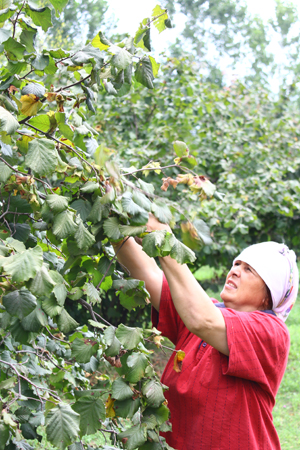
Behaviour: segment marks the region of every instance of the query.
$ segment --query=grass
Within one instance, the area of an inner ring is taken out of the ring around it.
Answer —
[[[276,405],[273,411],[274,423],[280,439],[282,450],[295,450],[300,448],[300,435],[299,431],[300,415],[300,367],[299,363],[300,341],[300,300],[299,297],[286,323],[290,333],[291,339],[291,345],[288,364],[286,371],[276,398]]]

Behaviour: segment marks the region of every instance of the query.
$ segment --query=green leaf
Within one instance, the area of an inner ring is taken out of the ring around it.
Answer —
[[[48,320],[39,303],[38,303],[37,307],[28,315],[22,320],[22,326],[26,331],[37,332],[42,328],[40,327],[46,327],[48,324]]]
[[[25,158],[25,164],[29,167],[35,172],[42,176],[44,175],[51,174],[54,172],[58,162],[57,152],[56,151],[54,142],[48,139],[42,138],[36,138],[28,143],[28,152]]]
[[[3,297],[3,304],[5,307],[7,312],[13,316],[17,316],[21,320],[28,315],[36,308],[37,304],[36,299],[29,291],[25,289],[20,289],[22,290],[13,291],[4,296]]]
[[[200,219],[198,219],[193,222],[194,227],[195,227],[199,237],[205,245],[211,245],[213,241],[212,240],[211,238],[209,226],[202,220]]]
[[[186,246],[176,239],[175,243],[174,244],[170,253],[170,256],[174,259],[179,263],[182,264],[193,262],[197,259],[194,252]]]
[[[37,70],[42,71],[49,65],[49,56],[47,55],[38,55],[31,63],[33,67]]]
[[[132,198],[132,194],[129,192],[125,192],[122,197],[121,201],[123,209],[123,210],[129,214],[133,215],[138,214],[144,212],[144,209],[136,203],[134,202]]]
[[[152,66],[153,73],[154,79],[157,75],[160,67],[160,64],[156,62],[156,61],[153,57],[149,55],[149,58],[151,62]]]
[[[63,450],[75,440],[79,435],[80,430],[79,426],[80,422],[80,415],[73,411],[73,409],[67,404],[60,403],[56,406],[48,411],[46,417],[46,427],[47,439],[55,446],[62,450]]]
[[[110,61],[111,65],[115,67],[119,70],[123,70],[127,68],[132,62],[132,55],[124,48],[120,48],[119,46],[113,45],[109,47],[108,52],[112,54],[113,54],[113,56]]]
[[[50,126],[50,119],[48,115],[46,114],[41,114],[30,119],[28,122],[29,123],[37,128],[38,128],[43,131],[46,132],[49,130]]]
[[[53,292],[56,298],[59,305],[59,306],[63,306],[68,292],[66,287],[64,283],[64,278],[57,272],[52,270],[48,272],[52,279],[56,284],[53,290]]]
[[[105,409],[105,405],[101,399],[90,396],[84,396],[79,399],[72,407],[80,416],[80,427],[81,435],[88,435],[96,433],[101,426],[101,424],[105,419],[106,414]]]
[[[77,328],[79,324],[71,317],[65,309],[62,309],[62,311],[59,316],[57,321],[58,327],[62,332],[67,334],[68,333],[72,331],[76,328]]]
[[[143,249],[147,254],[147,255],[151,257],[155,257],[160,255],[160,248],[162,245],[164,241],[166,235],[166,231],[164,230],[159,230],[161,231],[157,231],[149,233],[148,235],[143,238],[142,245]]]
[[[136,66],[135,75],[136,80],[143,85],[150,89],[154,89],[153,82],[154,77],[153,75],[153,71],[152,64],[148,56],[144,56],[141,60],[137,62]]]
[[[166,26],[165,21],[169,19],[168,18],[167,10],[160,7],[160,5],[156,5],[152,12],[152,18],[156,18],[153,22],[153,23],[159,32],[160,33],[166,29]]]
[[[92,246],[95,242],[95,238],[88,230],[85,226],[82,220],[80,218],[78,227],[75,233],[75,239],[79,249],[87,249]]]
[[[162,387],[160,383],[154,380],[149,380],[143,385],[142,390],[143,395],[147,398],[147,404],[152,407],[154,408],[158,408],[165,400]]]
[[[127,236],[136,236],[145,232],[147,228],[147,226],[136,226],[120,225],[119,228],[122,235]]]
[[[87,219],[93,222],[93,223],[97,223],[101,221],[103,217],[107,217],[108,210],[106,206],[102,204],[101,199],[101,197],[97,197],[96,200],[93,205],[90,213]]]
[[[6,446],[6,441],[7,443],[10,434],[8,425],[7,425],[1,421],[0,424],[0,450],[5,450]]]
[[[130,369],[126,374],[125,376],[126,380],[130,382],[130,383],[134,383],[138,382],[141,378],[143,378],[145,374],[145,370],[148,364],[148,360],[146,356],[144,354],[140,353],[132,353],[127,359],[126,363],[127,365]]]
[[[64,239],[74,234],[78,227],[76,223],[75,223],[73,219],[75,214],[68,210],[66,210],[56,215],[53,224],[53,233],[56,237],[60,239]]]
[[[89,44],[82,49],[75,53],[75,54],[71,59],[72,63],[76,66],[79,66],[91,62],[95,68],[100,69],[103,63],[103,58],[102,54],[99,49],[94,47],[90,44]]]
[[[50,298],[46,299],[42,302],[42,307],[48,316],[53,317],[58,315],[62,313],[63,307],[59,305],[54,296],[51,295]]]
[[[85,283],[83,290],[86,295],[89,302],[90,303],[93,305],[101,302],[101,299],[97,290],[93,284],[91,283]]]
[[[187,146],[184,142],[180,141],[174,141],[173,143],[173,147],[175,152],[178,157],[188,156],[189,154],[189,150]]]
[[[26,26],[30,27],[28,29],[24,28],[22,31],[20,36],[20,40],[21,44],[25,45],[27,52],[31,53],[35,53],[36,51],[35,47],[34,47],[36,35],[38,30],[32,27]]]
[[[22,253],[17,253],[1,261],[2,266],[6,273],[12,276],[12,282],[23,282],[35,277],[38,270],[41,269],[43,262],[43,252],[41,247],[37,246],[26,250]]]
[[[131,450],[137,449],[138,448],[147,441],[147,426],[144,424],[140,425],[140,424],[132,427],[122,432],[117,435],[117,439],[121,441],[126,441],[124,445],[126,449]]]
[[[167,406],[166,407],[163,403],[159,408],[155,408],[149,407],[146,408],[143,414],[143,418],[144,417],[154,416],[158,425],[160,425],[162,424],[169,419],[170,411]]]
[[[104,221],[103,228],[105,233],[109,239],[116,240],[120,239],[121,235],[119,228],[119,222],[117,218],[115,217],[110,217]]]
[[[97,352],[99,346],[97,342],[89,339],[82,339],[76,338],[72,343],[71,350],[72,358],[76,358],[74,359],[79,363],[88,363],[93,355]]]
[[[92,207],[90,202],[86,200],[80,199],[78,199],[70,204],[70,206],[73,210],[74,208],[80,216],[83,222],[84,221],[85,222],[91,211]]]
[[[107,39],[106,38],[102,32],[100,31],[93,39],[91,42],[92,45],[97,48],[101,50],[106,50],[111,46],[111,42]]]
[[[89,181],[86,183],[81,187],[80,188],[81,191],[85,193],[91,193],[99,189],[99,184],[96,182],[93,181]],[[97,197],[97,200],[101,198],[99,197]]]
[[[12,171],[4,162],[0,161],[0,182],[4,182],[5,183],[8,179],[12,173]]]
[[[68,3],[69,0],[50,0],[50,2],[53,6],[54,7],[56,12],[56,16],[59,17],[59,16],[65,7]]]
[[[48,194],[46,197],[46,201],[51,210],[56,214],[61,212],[67,209],[68,207],[68,203],[69,199],[66,197],[56,194]]]
[[[134,328],[128,327],[122,324],[120,324],[117,329],[116,332],[116,336],[120,341],[126,349],[131,350],[135,348],[141,341],[142,343],[143,337],[142,330],[139,328]]]
[[[114,403],[114,408],[116,412],[117,416],[131,419],[138,410],[140,406],[140,399],[138,398],[134,400],[132,398],[125,400],[122,401],[118,400],[117,399]]]
[[[156,218],[162,223],[169,223],[172,219],[172,214],[169,208],[166,204],[161,201],[157,201],[152,203],[152,211]]]
[[[30,286],[30,290],[34,295],[38,296],[42,295],[43,296],[47,296],[52,292],[54,287],[56,284],[51,277],[45,265],[42,265],[41,269],[38,271],[34,279],[31,281]]]
[[[52,26],[51,16],[51,12],[50,8],[46,7],[41,8],[37,8],[32,5],[27,4],[26,9],[26,14],[28,14],[31,18],[34,24],[38,26],[42,26],[43,31],[47,32],[48,28]]]
[[[1,44],[9,39],[12,33],[11,30],[8,30],[0,28],[0,44]]]
[[[116,399],[117,400],[125,400],[133,397],[133,393],[132,389],[129,386],[123,379],[124,378],[117,378],[112,384],[112,398]]]
[[[45,91],[46,93],[45,87],[38,83],[28,83],[27,85],[22,88],[21,94],[24,95],[28,95],[32,94],[40,98],[44,97]]]
[[[24,58],[24,52],[26,51],[26,47],[11,37],[9,39],[5,41],[4,46],[4,48],[6,51],[9,59],[16,61],[23,60]]]
[[[18,122],[13,115],[1,106],[0,107],[0,132],[3,131],[10,135],[14,133],[19,128],[19,124]]]
[[[111,326],[104,331],[104,335],[105,341],[108,347],[105,351],[106,356],[115,356],[119,354],[121,348],[121,344],[119,340],[117,339],[116,335],[116,331],[115,327]]]
[[[132,200],[138,205],[145,210],[149,212],[151,211],[151,202],[144,194],[137,191],[134,191],[132,196]]]

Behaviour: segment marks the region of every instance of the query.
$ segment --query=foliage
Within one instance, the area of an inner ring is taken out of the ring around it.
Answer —
[[[157,85],[153,97],[144,89],[137,89],[124,99],[113,98],[109,107],[98,112],[98,129],[110,150],[117,149],[119,158],[128,161],[128,178],[141,164],[169,164],[169,168],[164,170],[164,181],[151,172],[146,179],[153,184],[158,192],[161,188],[166,199],[177,204],[176,218],[182,225],[174,227],[174,232],[181,235],[182,241],[198,252],[197,242],[190,240],[195,230],[183,223],[185,215],[194,218],[193,223],[206,246],[198,254],[194,266],[196,270],[204,264],[227,268],[236,254],[248,245],[265,240],[284,241],[298,252],[299,246],[299,165],[299,122],[297,110],[290,107],[291,92],[288,88],[282,91],[278,99],[274,99],[270,93],[261,87],[249,88],[239,81],[226,89],[204,81],[191,60],[170,58],[162,67],[162,85]],[[172,165],[174,156],[170,149],[170,141],[184,140],[190,152],[197,162],[197,171],[207,177],[203,187],[207,193],[213,193],[214,198],[208,201],[206,197],[197,193],[201,179],[188,174],[178,174],[178,167]],[[217,191],[212,190],[207,178],[217,185]],[[204,221],[211,228],[210,236]]]
[[[283,0],[275,0],[275,17],[267,21],[258,16],[250,13],[245,2],[241,0],[201,0],[197,1],[183,0],[170,1],[165,0],[164,4],[173,15],[176,10],[185,15],[185,27],[182,34],[173,47],[173,54],[178,57],[186,46],[178,45],[182,41],[189,43],[198,58],[201,71],[206,74],[207,79],[222,85],[224,84],[224,68],[233,74],[232,69],[237,68],[247,82],[258,82],[263,84],[267,82],[274,87],[274,78],[278,79],[279,85],[283,85],[286,79],[299,81],[299,58],[300,54],[299,37],[299,14],[296,3]]]
[[[117,295],[126,311],[147,304],[148,293],[143,282],[126,277],[116,267],[116,258],[109,242],[144,235],[150,210],[161,221],[176,221],[176,204],[165,201],[154,193],[154,186],[143,179],[153,171],[160,174],[163,169],[155,162],[137,170],[142,177],[129,182],[127,169],[115,164],[92,123],[101,90],[101,109],[106,109],[112,95],[121,97],[140,84],[152,90],[159,65],[149,53],[151,25],[162,31],[170,25],[166,11],[157,6],[151,18],[144,19],[135,35],[120,42],[110,42],[100,30],[92,41],[76,52],[59,48],[36,51],[35,40],[39,29],[46,31],[51,27],[52,5],[59,15],[66,1],[51,0],[51,5],[38,8],[29,2],[4,0],[1,4],[0,19],[3,26],[0,30],[2,58],[5,62],[0,69],[0,181],[1,185],[0,242],[1,297],[0,364],[0,450],[31,449],[30,439],[42,440],[37,427],[45,424],[48,441],[59,449],[95,448],[83,443],[83,437],[100,430],[107,436],[110,444],[102,448],[152,449],[169,448],[158,432],[170,430],[169,414],[163,393],[166,387],[161,384],[151,364],[145,343],[157,337],[158,331],[131,327],[122,323],[115,327],[101,313],[101,300]],[[181,141],[173,145],[179,185],[188,182],[201,198],[210,196],[214,189],[210,182],[189,169],[195,165],[195,159]],[[182,263],[194,260],[194,254],[171,233],[162,233],[158,238],[154,233],[145,237],[145,252],[168,254]],[[118,376],[111,378],[106,374],[109,364],[116,369]],[[196,232],[195,241],[202,240]]]

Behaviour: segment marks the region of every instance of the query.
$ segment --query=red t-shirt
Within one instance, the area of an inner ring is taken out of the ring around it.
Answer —
[[[165,393],[171,413],[172,431],[164,434],[169,445],[178,450],[280,450],[280,443],[272,419],[272,412],[275,402],[275,397],[287,364],[289,345],[289,334],[284,322],[273,315],[258,311],[252,312],[240,312],[227,308],[221,308],[225,320],[230,357],[226,356],[204,342],[185,327],[173,304],[168,284],[164,276],[159,315],[153,309],[153,325],[176,345],[176,349],[185,351],[186,356],[183,361],[182,370],[179,374],[173,369],[174,353],[172,355],[163,373],[162,382],[170,388]],[[218,303],[216,299],[211,301]]]

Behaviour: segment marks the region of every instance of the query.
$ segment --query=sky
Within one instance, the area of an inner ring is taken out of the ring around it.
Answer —
[[[118,32],[125,33],[129,30],[133,30],[138,29],[139,23],[146,17],[150,16],[155,5],[160,4],[159,0],[108,0],[109,8],[108,15],[115,18]],[[168,29],[159,35],[154,26],[151,33],[152,48],[154,49],[154,56],[156,57],[165,50],[167,50],[171,43],[175,42],[176,38],[184,28],[185,18],[183,14],[177,13],[173,19],[173,29]],[[260,16],[265,20],[275,17],[275,0],[245,0],[247,4],[248,9],[251,14]],[[224,63],[224,70],[227,74],[228,81],[236,77],[243,76],[243,71],[248,70],[242,66],[233,72],[229,67],[225,68],[226,63]],[[270,48],[277,57],[279,61],[285,57],[282,49],[277,42],[272,42]],[[298,6],[300,13],[300,0],[289,0]],[[277,84],[275,79],[273,83]]]

